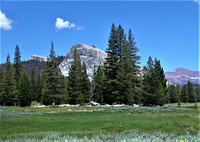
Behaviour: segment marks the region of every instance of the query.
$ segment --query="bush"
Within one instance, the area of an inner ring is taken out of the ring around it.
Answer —
[[[195,101],[193,108],[194,109],[198,109],[198,106],[196,102]]]
[[[36,106],[43,105],[41,103],[36,101],[32,101],[31,104],[31,106]]]
[[[180,107],[181,106],[180,99],[178,102],[178,107]]]

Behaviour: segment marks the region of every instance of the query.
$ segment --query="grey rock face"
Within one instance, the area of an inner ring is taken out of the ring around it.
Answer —
[[[76,48],[80,56],[81,62],[86,64],[87,73],[90,79],[91,79],[92,75],[93,75],[94,67],[98,67],[99,65],[103,65],[107,56],[107,54],[103,51],[93,46],[88,45],[84,44],[79,44],[72,46],[72,47],[66,57],[60,64],[59,66],[63,75],[68,77],[69,69],[73,60],[74,53],[74,49]]]

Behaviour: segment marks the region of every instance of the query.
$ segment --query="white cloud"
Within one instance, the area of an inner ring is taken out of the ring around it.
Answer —
[[[12,28],[12,24],[11,26],[12,22],[14,21],[6,17],[6,16],[1,10],[0,12],[0,29],[3,28],[1,29],[7,30],[11,30]]]
[[[70,22],[66,20],[65,22],[64,19],[60,18],[56,18],[55,26],[57,30],[65,29],[69,28],[67,29],[73,28],[77,30],[83,30],[83,28],[78,26],[73,23],[70,23]]]

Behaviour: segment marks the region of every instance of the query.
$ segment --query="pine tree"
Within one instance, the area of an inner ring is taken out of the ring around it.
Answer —
[[[147,65],[144,69],[145,72],[143,82],[143,92],[144,90],[143,99],[143,105],[151,106],[156,105],[161,105],[161,106],[165,104],[167,100],[167,96],[166,81],[163,68],[162,68],[159,60],[155,59],[155,61],[154,62],[150,56],[149,59],[147,63]]]
[[[117,29],[117,41],[118,57],[119,59],[117,69],[117,73],[116,77],[117,83],[116,89],[117,89],[115,96],[115,102],[120,104],[125,103],[127,103],[126,99],[125,101],[127,95],[130,97],[127,91],[133,92],[132,80],[131,79],[133,78],[128,78],[127,74],[130,72],[134,71],[129,69],[133,67],[132,61],[130,55],[130,51],[128,48],[128,44],[126,38],[126,34],[125,36],[124,30],[120,24]],[[133,96],[132,93],[131,96]]]
[[[185,85],[183,85],[181,89],[180,100],[182,102],[188,102],[189,98],[187,91],[187,86]]]
[[[84,64],[84,61],[82,66],[81,64],[80,56],[76,48],[74,50],[74,59],[69,70],[69,75],[67,78],[67,93],[69,98],[68,99],[70,104],[80,104],[82,105],[89,102],[90,98],[90,90],[91,84],[87,74],[85,62]]]
[[[178,97],[179,93],[177,87],[173,85],[169,85],[168,87],[168,91],[169,103],[177,103],[178,102],[178,98],[179,96]]]
[[[176,85],[177,98],[177,102],[181,100],[180,97],[180,93],[181,95],[180,91],[181,93],[181,87],[178,85]]]
[[[95,96],[94,91],[95,93],[96,81],[97,69],[95,63],[94,65],[92,78],[90,91],[91,97],[91,101],[93,101],[97,102],[97,98],[99,98]],[[99,66],[100,66],[100,65],[99,64]]]
[[[62,74],[61,78],[61,82],[60,93],[63,94],[62,97],[62,103],[66,103],[64,104],[68,103],[68,100],[69,96],[68,98],[67,87],[67,80]]]
[[[5,66],[5,70],[3,80],[3,91],[1,100],[2,100],[4,106],[9,106],[16,105],[16,87],[14,79],[13,70],[13,68],[10,62],[10,56],[8,53]]]
[[[19,105],[23,107],[28,106],[32,105],[31,104],[32,98],[31,93],[30,89],[31,91],[31,84],[27,75],[25,71],[23,71],[21,77],[20,76],[19,91]]]
[[[133,63],[131,59],[130,52],[127,47],[128,47],[126,44],[125,46],[122,50],[122,57],[120,61],[119,66],[117,73],[117,84],[118,84],[117,88],[119,89],[118,98],[118,103],[133,104],[134,102],[134,86],[133,82],[134,80]]]
[[[50,55],[49,54],[50,60],[54,61],[56,57],[56,55],[54,49],[54,44],[52,40],[51,42]]]
[[[139,77],[138,77],[140,69],[138,63],[139,65],[140,56],[137,55],[138,49],[135,45],[136,44],[132,33],[130,29],[129,31],[128,40],[126,39],[126,35],[121,25],[119,25],[117,29],[113,23],[111,30],[109,40],[108,49],[105,51],[107,52],[107,56],[105,64],[105,81],[104,96],[105,102],[109,104],[116,103],[120,103],[131,104],[140,102],[140,96],[141,92],[140,81]]]
[[[121,41],[117,43],[119,45],[119,49],[120,49],[118,54],[120,55],[119,58],[120,59],[119,62],[117,73],[117,84],[118,84],[117,88],[119,89],[118,91],[117,102],[119,103],[123,103],[131,105],[131,104],[135,103],[139,103],[141,102],[141,98],[140,96],[141,92],[141,88],[140,84],[141,84],[139,76],[140,70],[139,64],[140,56],[137,55],[138,50],[139,51],[134,40],[135,40],[131,30],[129,30],[128,36],[128,40],[126,40],[126,36],[122,27],[119,24],[119,27],[117,29],[117,41]]]
[[[108,49],[106,50],[107,56],[105,64],[104,62],[105,70],[105,82],[104,95],[104,99],[105,103],[110,104],[116,102],[116,95],[118,94],[118,90],[116,86],[117,86],[117,73],[119,61],[118,53],[117,40],[117,30],[114,24],[112,24],[111,30],[108,43]]]
[[[154,89],[152,86],[154,86],[152,78],[153,80],[154,75],[153,77],[154,64],[152,59],[151,56],[149,58],[146,67],[145,65],[143,69],[144,73],[143,80],[142,84],[143,83],[142,87],[143,87],[142,103],[145,105],[154,105],[154,103],[155,102],[151,101],[156,99],[153,93]]]
[[[21,73],[21,57],[20,53],[21,55],[19,47],[20,46],[16,45],[14,56],[14,72],[16,84],[19,84],[19,80]]]
[[[97,71],[94,71],[93,80],[94,87],[92,99],[94,99],[92,100],[101,104],[103,104],[104,100],[103,101],[103,96],[104,80],[105,78],[103,68],[102,66],[98,66]]]
[[[71,64],[69,71],[69,75],[67,79],[67,91],[69,98],[69,103],[72,104],[78,104],[82,102],[83,102],[83,95],[81,91],[82,86],[81,88],[82,70],[81,63],[79,54],[77,50],[78,49],[74,49],[74,60]]]
[[[42,81],[40,76],[39,73],[37,77],[36,88],[36,94],[37,92],[36,100],[37,102],[41,102],[42,94]]]
[[[193,103],[191,102],[195,102],[197,98],[195,92],[195,91],[191,82],[189,81],[188,80],[187,87],[187,92],[189,99],[188,97],[188,102]]]
[[[16,99],[18,99],[19,91],[19,80],[21,73],[21,69],[22,71],[21,67],[22,69],[21,64],[21,55],[20,50],[18,45],[16,45],[14,56],[14,76],[16,88]]]
[[[140,50],[136,47],[135,37],[134,39],[134,37],[131,29],[129,29],[128,36],[128,43],[129,49],[133,63],[134,67],[134,73],[137,77],[138,74],[140,74],[140,65],[139,67],[141,57],[136,53]]]
[[[139,49],[137,48],[135,40],[135,37],[134,37],[131,29],[129,29],[128,36],[128,45],[130,54],[132,61],[131,59],[133,66],[133,71],[132,71],[134,75],[133,79],[134,87],[134,95],[133,97],[136,104],[141,103],[141,95],[142,91],[141,88],[142,88],[141,86],[142,82],[141,84],[140,66],[139,67],[141,57],[138,54]]]
[[[116,30],[117,38],[117,42],[116,46],[117,50],[117,54],[120,61],[121,59],[124,55],[123,54],[123,50],[127,44],[126,36],[124,30],[120,24]]]
[[[31,91],[32,95],[30,96],[32,96],[32,100],[35,101],[37,100],[37,90],[36,86],[37,88],[36,83],[36,78],[34,77],[36,77],[35,73],[35,69],[33,67],[31,75],[31,83],[30,81],[31,85]]]
[[[83,103],[88,103],[90,100],[90,90],[91,84],[87,74],[86,66],[84,62],[83,61],[82,69],[82,73],[81,77],[82,75],[81,82],[81,90],[84,97]]]
[[[161,66],[160,60],[157,60],[155,57],[155,78],[157,75],[157,81],[160,81],[158,82],[159,86],[158,94],[157,96],[158,98],[156,103],[157,105],[161,105],[161,106],[165,104],[167,101],[168,100],[167,95],[167,80],[166,80],[164,71],[162,67]]]
[[[48,61],[44,71],[43,74],[43,78],[44,84],[42,92],[43,92],[42,100],[45,105],[58,104],[62,103],[64,94],[61,93],[63,92],[62,90],[64,89],[61,84],[62,82],[61,76],[62,78],[61,72],[55,59],[55,55],[54,46],[53,42],[51,42],[51,46],[50,53],[49,57],[50,57]]]

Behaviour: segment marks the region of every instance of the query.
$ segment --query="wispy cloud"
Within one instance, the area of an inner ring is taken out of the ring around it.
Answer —
[[[192,0],[195,2],[199,4],[200,4],[200,0]]]
[[[75,24],[61,18],[56,18],[55,26],[57,30],[66,29],[71,29],[72,28],[78,30],[83,30],[83,28],[79,26],[75,25]]]
[[[0,29],[7,30],[11,30],[12,28],[12,26],[13,20],[10,19],[6,17],[6,16],[1,10],[0,13]]]

